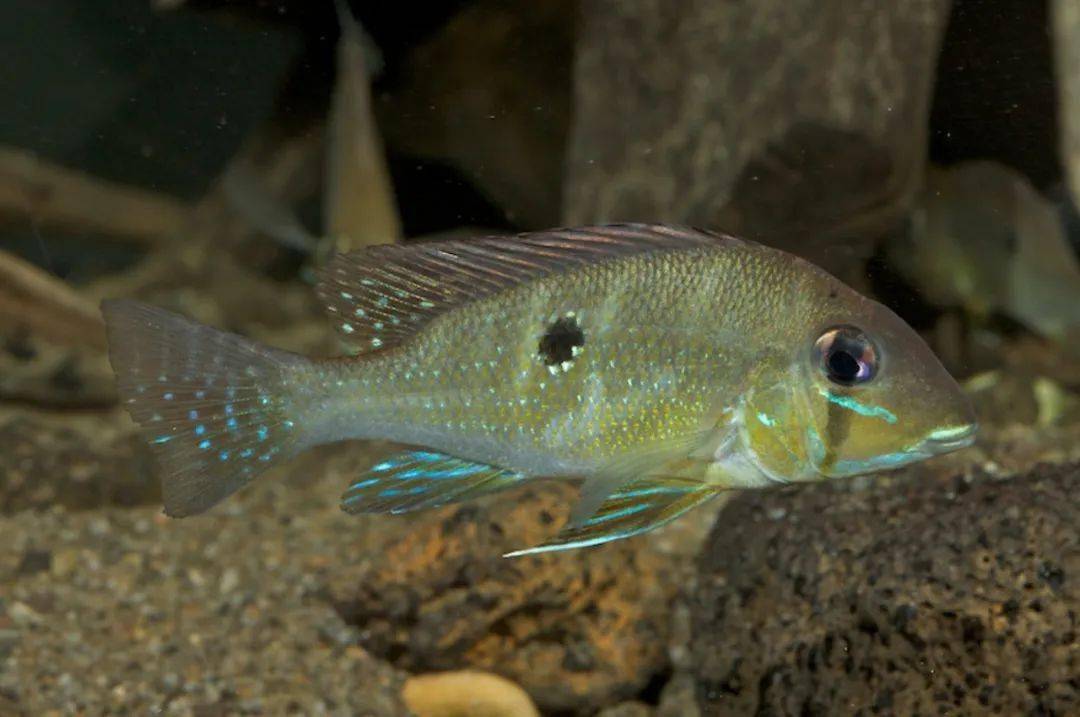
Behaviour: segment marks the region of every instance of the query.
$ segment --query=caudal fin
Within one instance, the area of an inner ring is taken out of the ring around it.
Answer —
[[[165,514],[178,518],[201,513],[227,497],[280,460],[292,456],[300,447],[292,403],[287,388],[298,379],[308,362],[300,356],[261,346],[241,337],[204,326],[151,306],[127,300],[104,301],[102,309],[107,325],[110,356],[122,402],[148,439],[160,465]]]

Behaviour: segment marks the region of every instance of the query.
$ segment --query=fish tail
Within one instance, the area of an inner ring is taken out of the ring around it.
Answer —
[[[292,389],[310,372],[311,362],[303,357],[257,344],[242,337],[204,326],[163,310],[134,301],[110,300],[101,305],[107,326],[110,360],[117,377],[118,392],[124,405],[147,438],[160,465],[165,514],[178,518],[202,513],[251,481],[258,475],[304,448]]]

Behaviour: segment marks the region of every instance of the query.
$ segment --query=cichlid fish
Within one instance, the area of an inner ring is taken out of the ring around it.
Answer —
[[[126,407],[148,435],[161,466],[166,514],[183,517],[203,512],[271,466],[311,446],[348,439],[384,439],[415,446],[371,467],[345,491],[341,504],[348,513],[403,512],[462,501],[540,477],[584,479],[580,500],[563,531],[547,543],[511,555],[599,544],[651,530],[726,490],[854,475],[897,466],[969,445],[977,426],[968,399],[915,332],[887,308],[858,294],[818,268],[792,255],[735,238],[668,226],[622,225],[543,232],[510,237],[379,246],[335,257],[322,272],[317,290],[340,334],[362,353],[350,358],[311,360],[210,328],[146,305],[124,300],[105,302],[111,358]]]

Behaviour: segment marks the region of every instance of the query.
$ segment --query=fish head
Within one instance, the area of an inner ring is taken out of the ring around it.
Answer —
[[[829,289],[827,308],[813,317],[812,326],[797,343],[792,371],[794,411],[802,432],[802,447],[810,473],[818,479],[854,475],[892,468],[971,445],[977,430],[977,421],[969,399],[920,336],[892,311],[840,284]]]

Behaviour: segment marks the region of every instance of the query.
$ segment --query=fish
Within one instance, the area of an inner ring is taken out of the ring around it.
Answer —
[[[1070,352],[1075,352],[1080,332],[1080,260],[1069,242],[1066,209],[1070,199],[1059,197],[1060,205],[1043,196],[1023,174],[993,161],[967,161],[948,168],[930,167],[927,172],[925,188],[915,201],[907,231],[896,236],[885,247],[887,262],[927,299],[940,307],[957,307],[980,324],[993,315],[1005,315]]]
[[[562,530],[545,542],[506,554],[514,556],[597,545],[651,531],[726,491],[825,480],[889,469],[967,446],[974,440],[978,425],[970,401],[917,333],[891,311],[795,255],[720,233],[669,225],[622,224],[478,238],[373,246],[336,256],[321,269],[315,291],[352,356],[313,359],[256,343],[137,301],[116,298],[102,304],[120,398],[157,456],[166,514],[178,518],[203,513],[267,470],[314,446],[341,441],[383,439],[407,446],[358,475],[342,494],[341,506],[347,513],[403,513],[458,503],[543,478],[578,482],[581,494]]]

